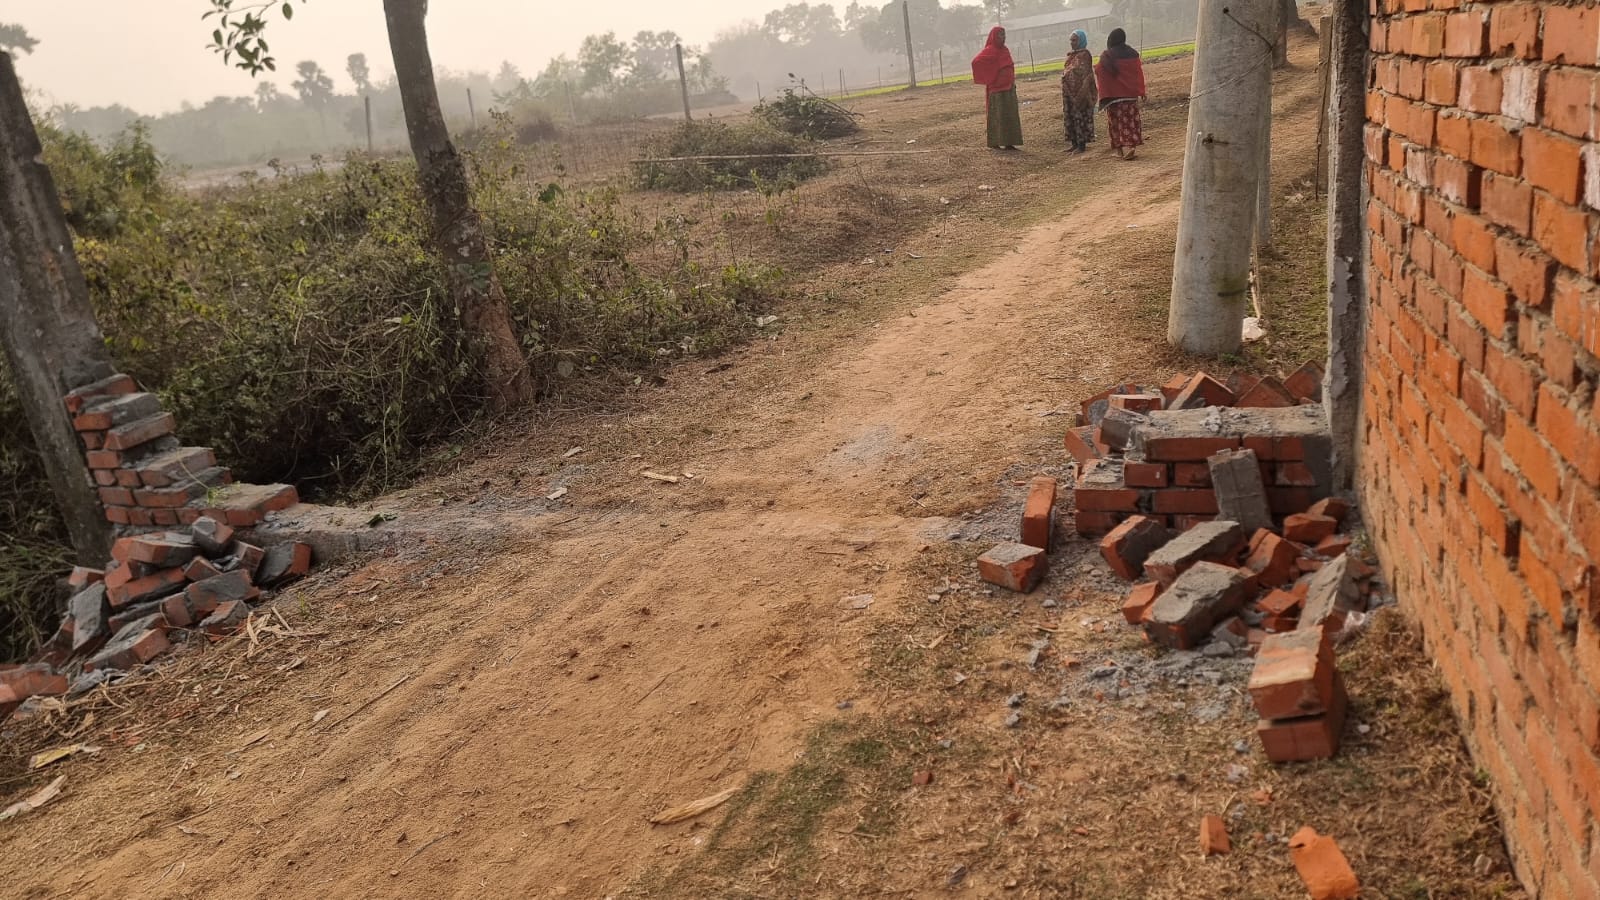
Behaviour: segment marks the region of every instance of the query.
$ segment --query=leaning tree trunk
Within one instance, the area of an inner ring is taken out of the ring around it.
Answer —
[[[451,140],[439,102],[425,27],[428,0],[384,0],[388,33],[411,146],[418,169],[419,184],[432,216],[435,243],[446,264],[447,286],[469,339],[475,343],[485,366],[492,404],[498,412],[530,401],[533,393],[532,379],[511,325],[507,297],[494,273],[482,221],[472,202],[465,167]]]

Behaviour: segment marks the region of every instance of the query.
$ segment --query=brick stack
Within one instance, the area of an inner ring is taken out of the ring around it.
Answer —
[[[1368,521],[1387,574],[1422,625],[1478,765],[1490,775],[1518,874],[1532,895],[1600,896],[1600,650],[1600,98],[1600,9],[1592,2],[1380,2],[1374,8],[1365,142],[1370,193],[1361,475]]]
[[[167,527],[191,524],[205,515],[235,527],[250,527],[260,523],[268,513],[288,508],[299,501],[294,486],[234,484],[230,470],[217,465],[211,449],[182,446],[174,435],[175,421],[153,394],[139,392],[131,377],[116,375],[72,392],[64,399],[86,452],[86,462],[95,480],[108,520],[117,525],[137,527]]]
[[[26,666],[0,671],[0,720],[30,697],[58,695],[69,691],[69,677],[106,670],[130,670],[170,650],[175,632],[193,632],[217,639],[236,633],[248,619],[251,605],[262,597],[262,588],[275,588],[305,575],[312,565],[312,549],[304,543],[286,543],[265,550],[238,538],[233,527],[208,517],[200,517],[186,530],[126,536],[115,541],[112,557],[104,571],[78,567],[68,580],[74,592],[57,633]]]
[[[1179,531],[1216,518],[1219,508],[1208,460],[1220,450],[1252,449],[1259,462],[1271,515],[1280,517],[1299,512],[1329,494],[1331,442],[1320,403],[1321,368],[1309,362],[1286,380],[1235,375],[1227,385],[1204,373],[1176,377],[1159,391],[1144,391],[1136,385],[1120,385],[1084,402],[1080,425],[1067,433],[1065,444],[1081,465],[1074,493],[1077,533],[1087,535],[1104,534],[1137,513]]]
[[[987,582],[1021,593],[1031,592],[1044,577],[1048,564],[1048,555],[1054,540],[1055,517],[1054,513],[1057,496],[1057,481],[1051,476],[1038,476],[1030,482],[1019,530],[1019,542],[1005,542],[984,553],[977,562],[980,577]]]

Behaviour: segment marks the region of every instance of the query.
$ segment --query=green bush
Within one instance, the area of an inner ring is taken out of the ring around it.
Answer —
[[[458,438],[482,414],[484,384],[461,338],[438,260],[427,243],[428,226],[411,162],[351,156],[343,165],[192,194],[143,180],[142,136],[105,151],[60,133],[47,133],[65,208],[82,211],[77,250],[102,329],[119,367],[162,396],[187,442],[211,447],[243,480],[295,482],[307,496],[364,497],[415,478],[429,449]],[[642,226],[624,214],[614,192],[573,192],[522,178],[521,150],[503,122],[504,132],[470,154],[475,192],[529,362],[545,395],[687,354],[714,352],[739,336],[773,291],[775,272],[740,268],[706,271],[692,259],[689,238],[680,225]],[[0,410],[13,430],[0,433],[0,484],[20,486],[0,508],[4,579],[0,579],[0,603],[18,619],[37,609],[65,557],[51,499],[8,389],[0,391]],[[17,636],[0,617],[0,633],[25,646],[38,635]],[[15,535],[39,535],[14,547]]]
[[[646,159],[634,167],[642,187],[683,192],[770,186],[789,186],[828,171],[827,159],[809,154],[817,150],[813,142],[778,130],[759,120],[735,125],[714,121],[689,121],[644,141]]]
[[[752,111],[752,116],[778,130],[812,140],[823,140],[847,136],[858,132],[857,114],[833,101],[818,96],[803,86],[786,88],[776,97],[761,101]]]

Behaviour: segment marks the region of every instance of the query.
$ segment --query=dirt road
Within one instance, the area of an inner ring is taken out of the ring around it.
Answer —
[[[1172,224],[1181,160],[1170,133],[1132,165],[1103,156],[1071,161],[1084,200],[1019,233],[988,226],[988,261],[938,289],[896,299],[891,313],[816,336],[800,329],[743,351],[726,370],[681,372],[639,413],[508,438],[494,455],[388,503],[434,535],[378,558],[319,575],[280,604],[293,631],[224,645],[179,661],[128,694],[112,693],[80,732],[107,746],[100,756],[64,763],[68,795],[49,811],[0,829],[0,878],[16,897],[604,896],[623,892],[707,896],[707,888],[674,888],[671,871],[702,851],[721,810],[688,825],[651,826],[653,814],[794,767],[816,732],[845,717],[893,717],[861,683],[884,625],[924,601],[926,561],[976,553],[992,526],[970,514],[994,502],[1017,473],[1061,464],[1057,444],[1066,421],[1049,413],[1116,380],[1164,378],[1175,366],[1086,273],[1083,249]],[[850,883],[922,894],[944,886],[917,873],[854,874]],[[788,896],[789,887],[754,888],[740,871],[709,892]],[[895,248],[902,255],[947,245],[950,236],[929,232]],[[856,894],[819,875],[808,894]],[[1000,179],[1006,161],[994,157],[974,177]],[[644,470],[677,475],[676,485],[639,477]],[[999,884],[974,877],[979,896]]]

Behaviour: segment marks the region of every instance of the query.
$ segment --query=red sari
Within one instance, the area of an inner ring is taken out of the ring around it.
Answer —
[[[991,29],[985,47],[972,59],[973,82],[985,86],[989,95],[1012,89],[1015,84],[1015,64],[1009,49],[1001,42],[1004,32],[1003,26],[996,26]]]
[[[1114,149],[1133,148],[1142,145],[1142,120],[1138,101],[1145,98],[1147,91],[1141,60],[1137,51],[1123,44],[1110,46],[1103,52],[1095,70],[1101,109],[1106,109],[1111,143]]]

